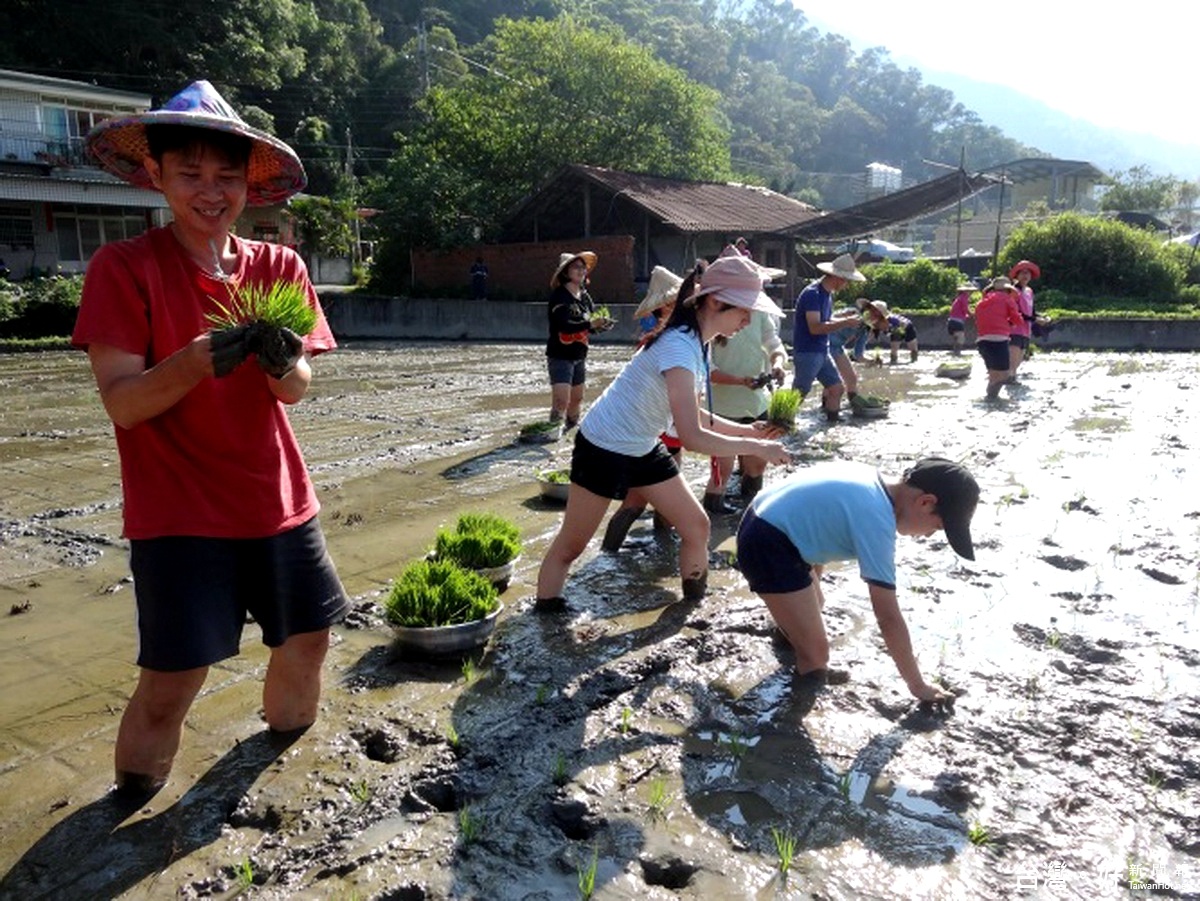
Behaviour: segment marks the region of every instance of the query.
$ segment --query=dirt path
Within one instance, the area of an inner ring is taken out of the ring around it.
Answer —
[[[932,375],[940,356],[864,372],[868,389],[897,398],[888,421],[823,425],[809,411],[795,440],[799,464],[832,456],[868,461],[895,475],[913,458],[934,451],[968,462],[985,489],[975,523],[979,560],[960,562],[939,538],[899,540],[899,589],[922,665],[961,695],[950,717],[916,710],[882,648],[863,585],[849,568],[835,571],[826,590],[836,663],[850,670],[850,683],[815,694],[795,685],[765,612],[731,568],[713,573],[712,594],[696,607],[679,604],[673,545],[640,521],[620,555],[587,553],[567,586],[576,610],[569,616],[535,616],[526,598],[561,510],[538,499],[532,472],[567,460],[569,447],[512,444],[518,426],[541,416],[545,401],[540,350],[532,346],[358,345],[318,360],[316,390],[292,415],[322,497],[324,527],[357,612],[336,634],[320,724],[290,747],[272,746],[257,716],[264,656],[251,627],[241,656],[215,668],[191,715],[171,785],[143,810],[122,810],[105,797],[117,718],[135,678],[131,597],[119,527],[119,475],[112,440],[81,355],[0,356],[0,614],[0,676],[0,898],[202,897],[448,899],[575,899],[594,860],[595,898],[1124,898],[1132,881],[1166,885],[1166,894],[1200,897],[1200,734],[1196,460],[1200,358],[1180,355],[1045,354],[1005,403],[985,405],[981,375],[962,385]],[[437,527],[472,507],[513,516],[527,540],[495,639],[464,673],[463,661],[423,662],[396,657],[374,603],[393,575],[427,548]],[[602,385],[626,359],[624,348],[595,350],[593,381]],[[776,837],[796,844],[788,879],[780,877]],[[703,480],[706,461],[689,457],[688,477]],[[715,523],[714,547],[734,524]]]

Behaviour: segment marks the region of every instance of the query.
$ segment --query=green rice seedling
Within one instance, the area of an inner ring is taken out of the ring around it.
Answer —
[[[771,424],[789,432],[795,429],[795,418],[802,399],[801,393],[794,389],[781,389],[772,393],[768,405],[767,414],[767,421]]]
[[[408,627],[428,627],[460,624],[484,619],[499,608],[498,592],[489,580],[452,562],[444,560],[422,560],[409,565],[394,582],[383,604],[386,617],[393,624]]]
[[[545,470],[539,473],[538,477],[540,480],[554,484],[570,484],[570,469],[560,469],[558,470]]]
[[[837,785],[839,792],[845,800],[849,800],[850,796],[851,782],[851,773],[849,770],[840,775],[837,781]]]
[[[349,788],[349,792],[352,799],[358,804],[365,804],[371,798],[371,789],[365,778],[351,784]]]
[[[987,845],[992,841],[989,830],[983,825],[977,821],[968,826],[967,837],[971,844],[980,847]]]
[[[594,320],[599,319],[603,319],[607,320],[612,318],[609,308],[605,305],[601,305],[593,311],[590,318]]]
[[[771,832],[775,847],[777,858],[777,863],[780,874],[786,879],[794,860],[797,842],[796,838],[789,833],[772,827]]]
[[[551,776],[554,784],[560,787],[566,784],[569,780],[566,760],[563,754],[559,753],[556,757]]]
[[[247,891],[253,886],[255,876],[253,865],[248,856],[244,856],[241,860],[234,868],[236,881],[239,891]]]
[[[619,729],[623,735],[627,735],[631,726],[633,711],[627,706],[622,709],[621,718]]]
[[[581,865],[577,868],[578,885],[581,901],[589,901],[594,894],[598,863],[598,848],[593,847],[593,853],[590,863],[585,867]]]
[[[287,328],[301,336],[309,334],[315,327],[317,320],[317,313],[309,304],[308,294],[302,284],[297,282],[278,281],[268,286],[260,284],[246,284],[231,290],[228,305],[215,301],[218,311],[207,316],[210,325],[217,329],[258,322],[281,328]]]
[[[720,743],[733,758],[740,759],[743,757],[748,749],[749,745],[744,736],[737,733],[732,733],[720,739]]]
[[[492,514],[468,513],[460,516],[453,530],[440,529],[436,534],[434,552],[437,559],[454,561],[466,569],[481,569],[501,566],[516,558],[521,550],[520,533],[518,528],[508,520]]]
[[[661,819],[665,817],[666,808],[670,801],[670,796],[667,790],[666,778],[660,776],[651,780],[649,788],[649,812],[652,818]]]
[[[462,663],[462,672],[465,682],[469,685],[478,679],[479,676],[475,659],[469,656]]]
[[[452,750],[458,751],[461,746],[461,736],[453,723],[449,723],[446,728],[446,738]]]
[[[543,683],[537,687],[535,698],[535,703],[540,706],[544,704],[549,697],[550,689],[548,685]]]
[[[468,805],[461,808],[458,812],[459,833],[464,845],[469,845],[475,842],[482,834],[483,824],[482,819],[476,815],[471,807]]]

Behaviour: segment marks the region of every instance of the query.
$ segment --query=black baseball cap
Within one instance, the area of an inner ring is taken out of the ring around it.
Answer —
[[[937,511],[943,522],[944,531],[949,544],[959,556],[974,561],[973,541],[970,532],[970,523],[980,495],[980,489],[975,479],[966,468],[950,460],[939,457],[926,457],[914,464],[904,475],[904,482],[935,496],[938,502]]]

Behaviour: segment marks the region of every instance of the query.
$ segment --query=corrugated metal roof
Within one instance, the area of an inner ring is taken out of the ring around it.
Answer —
[[[510,240],[520,240],[535,231],[532,224],[537,219],[544,234],[553,219],[560,227],[579,220],[583,187],[599,187],[601,191],[592,193],[594,208],[612,211],[619,200],[631,204],[666,227],[685,234],[721,233],[765,234],[775,232],[817,216],[819,212],[810,205],[762,187],[735,183],[695,182],[571,163],[563,167],[540,188],[521,203],[506,220],[505,231]]]
[[[819,213],[810,205],[763,187],[737,183],[693,182],[576,164],[570,167],[595,182],[623,195],[682,232],[745,231],[764,233],[795,225]]]
[[[35,176],[0,173],[0,200],[63,203],[77,203],[158,209],[168,207],[162,192],[134,187],[97,170],[92,177],[73,177]]]

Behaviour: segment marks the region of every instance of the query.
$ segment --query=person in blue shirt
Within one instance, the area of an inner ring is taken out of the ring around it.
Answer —
[[[823,385],[822,408],[829,421],[837,421],[844,387],[841,375],[830,352],[830,335],[858,323],[858,314],[852,311],[833,316],[833,295],[851,281],[865,281],[866,277],[858,271],[851,254],[843,254],[832,261],[816,264],[823,276],[806,287],[796,299],[793,335],[794,366],[793,387],[806,396],[815,379]]]
[[[822,613],[826,602],[819,582],[824,565],[834,561],[857,559],[884,642],[911,694],[922,701],[947,701],[952,695],[922,677],[897,598],[894,556],[897,535],[927,536],[941,529],[955,552],[968,560],[975,559],[969,525],[979,499],[979,486],[970,472],[957,463],[936,456],[918,460],[899,481],[885,482],[874,467],[852,462],[832,462],[810,466],[758,495],[743,518],[737,536],[737,562],[751,589],[764,600],[772,617],[793,648],[797,673],[822,682],[827,676],[829,645]]]

